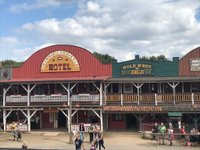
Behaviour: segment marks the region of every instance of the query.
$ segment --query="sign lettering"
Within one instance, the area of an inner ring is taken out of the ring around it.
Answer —
[[[132,75],[130,76],[139,75],[153,75],[152,70],[152,65],[148,64],[130,64],[122,66],[121,71],[121,75],[123,76]]]
[[[191,71],[200,71],[200,59],[199,58],[195,58],[190,60]]]
[[[76,58],[70,53],[65,51],[57,51],[50,53],[44,60],[42,63],[41,68],[41,72],[65,72],[76,71],[80,71],[80,67],[78,62]]]

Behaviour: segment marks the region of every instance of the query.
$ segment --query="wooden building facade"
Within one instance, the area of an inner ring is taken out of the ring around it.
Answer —
[[[179,120],[184,123],[193,122],[193,126],[200,129],[200,48],[195,49],[190,52],[181,59],[174,57],[172,61],[168,61],[160,60],[156,62],[144,60],[140,59],[138,54],[133,60],[112,64],[102,64],[87,50],[76,46],[68,45],[54,45],[42,49],[34,53],[21,67],[8,69],[2,68],[0,72],[1,76],[0,85],[0,107],[1,105],[0,118],[4,130],[8,130],[8,124],[12,121],[23,123],[29,132],[33,129],[48,128],[68,128],[68,133],[75,128],[77,123],[84,122],[85,124],[96,123],[101,124],[101,130],[126,129],[148,130],[142,125],[160,121],[168,122],[171,114],[178,115]]]

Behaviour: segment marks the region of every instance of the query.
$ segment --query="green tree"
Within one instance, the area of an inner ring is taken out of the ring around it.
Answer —
[[[161,59],[165,61],[169,61],[170,60],[166,58],[165,55],[159,55],[157,56],[152,56],[148,57],[144,56],[140,58],[143,60],[147,60],[154,61],[159,61]]]
[[[5,68],[18,67],[24,62],[19,62],[12,60],[5,60],[3,61],[2,62],[2,67]]]
[[[117,61],[118,60],[113,57],[107,54],[102,54],[95,52],[93,54],[101,63],[105,64],[116,63]]]

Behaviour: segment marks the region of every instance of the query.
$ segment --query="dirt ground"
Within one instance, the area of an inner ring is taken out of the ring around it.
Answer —
[[[6,150],[7,148],[20,149],[22,145],[24,142],[28,145],[28,149],[42,149],[63,150],[72,150],[76,149],[74,144],[70,144],[68,143],[69,139],[68,135],[64,132],[38,132],[24,133],[22,136],[22,140],[18,141],[13,141],[13,139],[10,133],[2,133],[1,131],[0,140],[0,149],[2,149]],[[142,134],[135,132],[106,132],[105,135],[104,139],[106,150],[148,150],[161,150],[168,150],[169,148],[173,150],[182,150],[187,149],[192,147],[181,145],[178,141],[174,141],[173,146],[170,147],[168,141],[165,141],[165,145],[161,146],[157,145],[156,141],[151,140],[142,138]],[[85,141],[84,145],[86,150],[89,150],[90,146],[89,141],[89,136],[85,134]],[[191,148],[195,150],[196,149],[200,150],[200,147],[193,147]]]

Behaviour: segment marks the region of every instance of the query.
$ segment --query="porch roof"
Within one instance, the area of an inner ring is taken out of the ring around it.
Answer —
[[[200,81],[200,77],[132,77],[130,78],[110,78],[106,80],[106,82],[111,83],[128,83],[132,82],[137,83],[156,83],[171,82],[198,82]]]
[[[157,106],[104,106],[103,109],[105,112],[159,112],[163,111],[162,108],[163,107]]]
[[[66,82],[74,82],[81,81],[79,82],[94,81],[103,81],[109,78],[109,76],[88,76],[84,77],[63,77],[47,78],[36,78],[38,77],[34,78],[15,78],[8,80],[0,80],[0,83],[45,83],[43,82],[47,83],[51,83]]]

